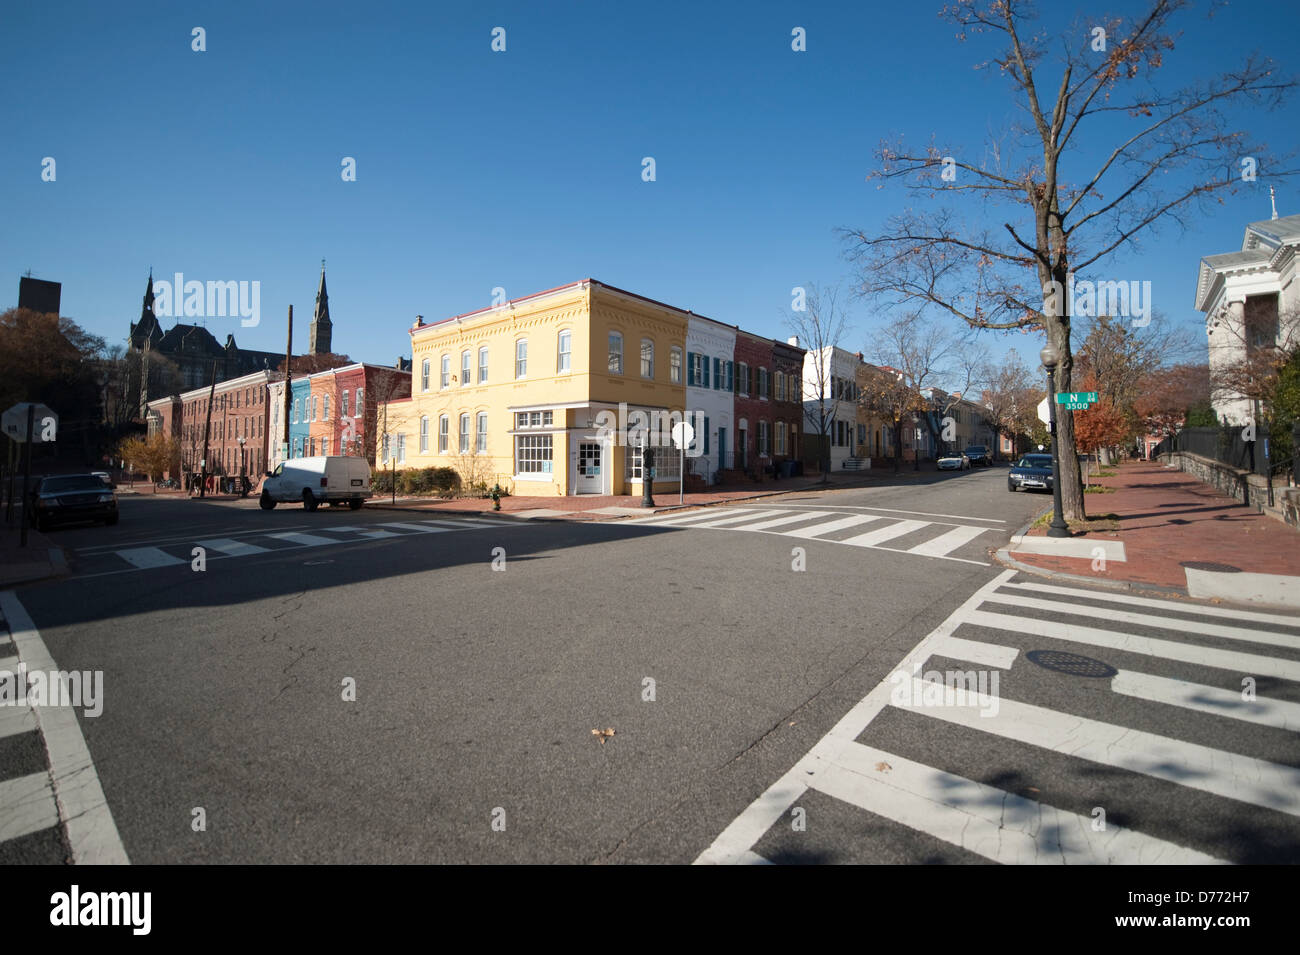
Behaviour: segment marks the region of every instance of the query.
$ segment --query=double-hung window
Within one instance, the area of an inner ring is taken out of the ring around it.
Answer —
[[[557,358],[557,373],[566,373],[571,371],[572,332],[568,330],[561,330],[558,335]]]
[[[487,453],[488,426],[488,416],[486,412],[479,412],[476,417],[476,451],[479,453]]]
[[[430,388],[430,359],[424,359],[421,366],[421,390],[427,392]]]
[[[679,347],[673,346],[670,351],[670,382],[674,384],[681,384],[682,380],[682,351]]]
[[[439,417],[438,434],[438,452],[442,454],[447,453],[448,445],[449,417],[446,414]]]
[[[515,375],[516,379],[521,379],[527,376],[527,339],[521,339],[515,342]]]
[[[429,420],[427,416],[421,416],[419,424],[419,450],[422,455],[428,453],[428,438]]]
[[[449,386],[450,378],[450,355],[441,355],[440,382],[440,388],[445,389]]]
[[[465,454],[469,453],[470,447],[470,418],[469,414],[461,414],[459,420],[459,449],[460,453]]]
[[[481,384],[488,382],[488,348],[486,346],[479,348],[478,357],[478,383]]]
[[[472,359],[470,350],[464,350],[461,355],[461,386],[466,386],[472,383]]]
[[[608,370],[610,374],[623,375],[623,336],[619,332],[611,331],[608,336]]]
[[[654,343],[649,339],[642,339],[640,345],[640,373],[642,378],[649,379],[654,379]]]

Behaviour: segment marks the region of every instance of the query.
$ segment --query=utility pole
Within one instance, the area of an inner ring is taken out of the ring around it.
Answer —
[[[212,365],[210,392],[206,412],[203,452],[200,464],[201,469],[200,476],[200,499],[205,496],[207,470],[206,461],[208,452],[213,398],[214,398],[217,361],[215,358]]]
[[[285,399],[284,412],[284,432],[283,459],[288,460],[291,449],[290,429],[292,396],[291,389],[292,376],[291,370],[293,307],[291,303],[288,307],[288,325],[285,364],[285,384],[284,395]]]

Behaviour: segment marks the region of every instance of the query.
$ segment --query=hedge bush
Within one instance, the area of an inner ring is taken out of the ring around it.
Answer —
[[[457,497],[461,492],[461,478],[456,470],[446,467],[402,469],[396,472],[396,490],[398,494],[409,495],[426,495],[433,494],[443,498]],[[372,476],[372,490],[377,494],[392,493],[394,478],[392,471],[375,471]]]

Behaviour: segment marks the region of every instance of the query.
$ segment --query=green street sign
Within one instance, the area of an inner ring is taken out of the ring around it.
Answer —
[[[1068,402],[1062,405],[1063,410],[1088,410],[1090,406],[1089,403],[1083,402]]]
[[[1099,402],[1098,392],[1092,391],[1093,392],[1059,393],[1055,393],[1055,402],[1058,404],[1073,405],[1082,403],[1085,407],[1089,404]]]

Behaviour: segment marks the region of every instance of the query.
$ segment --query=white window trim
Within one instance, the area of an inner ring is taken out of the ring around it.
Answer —
[[[527,378],[528,346],[528,338],[522,338],[516,340],[514,344],[514,360],[515,380],[523,380]],[[520,346],[523,345],[523,362],[524,366],[522,375],[520,372]]]

